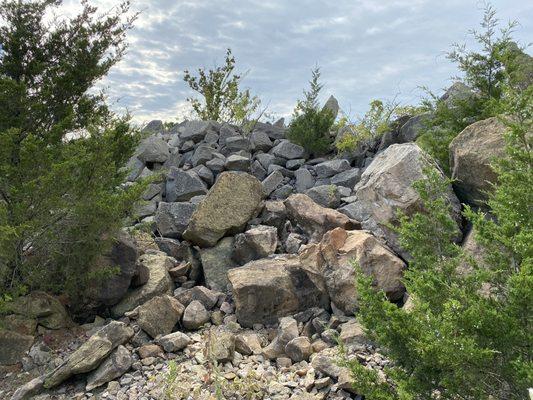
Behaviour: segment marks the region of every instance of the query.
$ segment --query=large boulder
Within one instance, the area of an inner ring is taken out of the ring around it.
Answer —
[[[184,171],[173,166],[167,176],[166,185],[166,201],[171,202],[180,202],[187,201],[196,196],[207,194],[207,188],[201,178],[193,171]]]
[[[137,151],[138,155],[138,159],[142,161],[144,164],[157,163],[164,163],[168,158],[170,153],[170,149],[167,143],[161,138],[157,136],[150,136],[141,142]]]
[[[149,279],[145,284],[128,292],[119,303],[114,306],[111,310],[112,315],[117,318],[122,316],[126,312],[130,311],[154,297],[165,294],[172,294],[173,282],[168,271],[175,265],[175,260],[162,252],[154,251],[140,256],[138,261],[147,268],[149,272]]]
[[[353,315],[358,309],[357,292],[355,284],[356,274],[355,263],[361,268],[362,272],[373,277],[376,288],[383,290],[391,301],[399,301],[403,296],[405,288],[401,280],[406,264],[388,248],[379,242],[373,235],[365,231],[347,231],[339,227],[325,234],[318,248],[319,254],[316,259],[317,265],[324,264],[320,268],[323,272],[327,288],[332,302],[336,307],[348,315]],[[308,249],[302,251],[301,257],[309,257],[311,253]]]
[[[193,243],[206,248],[215,245],[217,241],[227,234],[232,234],[240,232],[249,220],[258,214],[263,196],[263,189],[261,183],[253,176],[245,173],[223,172],[219,177],[204,200],[200,203],[193,215],[183,237]]]
[[[119,267],[119,273],[109,277],[104,280],[99,279],[89,285],[88,291],[90,298],[98,304],[102,304],[106,306],[110,306],[118,303],[128,290],[133,277],[138,272],[138,267],[136,262],[139,254],[137,247],[132,237],[126,232],[122,231],[118,236],[109,252],[97,260],[93,268],[96,271],[106,268],[115,267]]]
[[[226,237],[219,241],[214,247],[202,249],[200,251],[200,257],[204,274],[205,282],[210,288],[215,290],[226,291],[229,282],[227,277],[227,273],[229,270],[238,266],[232,258],[234,247],[234,237]]]
[[[63,363],[45,377],[44,388],[51,388],[56,386],[73,375],[90,372],[100,365],[102,362],[114,349],[130,340],[134,334],[133,329],[122,322],[112,321],[92,336],[67,358]]]
[[[494,160],[505,156],[505,145],[504,134],[507,127],[495,117],[473,123],[465,129],[450,143],[450,165],[454,182],[454,187],[460,199],[474,205],[482,205],[487,198],[487,194],[492,188],[491,184],[496,182],[497,176],[491,165]]]
[[[335,210],[323,207],[314,202],[309,196],[302,194],[293,194],[284,202],[290,220],[299,225],[310,238],[310,240],[316,242],[320,241],[324,233],[334,228],[339,227],[346,229],[356,229],[360,228],[360,224],[355,220]]]
[[[386,242],[395,252],[405,258],[409,255],[400,248],[397,235],[389,228],[389,224],[397,223],[399,212],[409,216],[424,210],[420,196],[413,187],[413,183],[425,177],[424,168],[437,168],[432,159],[414,143],[394,144],[376,156],[372,162],[363,173],[359,182],[354,189],[356,198],[354,202],[340,208],[339,211],[361,222],[363,228],[370,231],[375,235]],[[447,199],[452,209],[451,216],[458,224],[458,237],[460,234],[459,227],[461,223],[460,204],[451,187],[447,193]],[[445,176],[439,171],[443,178]]]
[[[155,338],[159,335],[165,335],[171,333],[174,327],[179,321],[183,314],[185,307],[176,299],[168,295],[162,295],[151,299],[138,308],[138,323],[141,328],[152,337]]]
[[[272,324],[276,322],[278,318],[315,306],[327,308],[329,301],[323,279],[319,272],[302,265],[297,256],[285,255],[270,259],[264,259],[253,261],[241,267],[233,269],[228,272],[228,278],[231,284],[236,307],[236,313],[239,323],[246,327],[252,327],[254,323]]]
[[[34,341],[34,336],[19,333],[5,329],[0,329],[0,365],[11,365],[20,362],[22,358],[32,345]]]
[[[73,324],[65,308],[57,298],[46,293],[38,291],[34,291],[27,295],[17,299],[8,305],[8,311],[32,319],[36,319],[39,325],[49,329],[58,329],[70,327]]]
[[[216,132],[216,127],[214,122],[208,121],[192,120],[194,121],[187,121],[183,124],[179,126],[178,131],[179,137],[183,142],[191,140],[196,143],[200,141],[210,132]]]

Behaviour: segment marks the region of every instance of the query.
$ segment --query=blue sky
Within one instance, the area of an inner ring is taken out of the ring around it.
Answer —
[[[483,3],[476,0],[343,0],[330,1],[304,0],[132,0],[132,7],[142,12],[129,36],[130,48],[128,53],[103,82],[117,111],[129,110],[139,122],[155,119],[178,120],[189,111],[185,99],[191,94],[183,80],[183,70],[212,66],[223,61],[226,47],[231,47],[236,58],[239,70],[249,72],[243,84],[257,94],[274,116],[289,116],[310,76],[310,70],[316,63],[321,67],[324,99],[331,94],[337,97],[342,109],[353,117],[363,114],[370,100],[396,98],[404,104],[417,103],[422,95],[419,86],[426,86],[437,92],[450,84],[450,77],[458,73],[444,55],[452,42],[470,42],[467,32],[481,21]],[[523,44],[533,41],[533,2],[513,0],[492,1],[502,23],[514,18],[521,22],[514,36]],[[118,1],[91,0],[91,4],[101,4],[104,10]],[[64,8],[75,10],[78,0],[66,0]]]

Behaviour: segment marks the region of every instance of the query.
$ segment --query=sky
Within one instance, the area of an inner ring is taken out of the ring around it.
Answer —
[[[129,111],[138,123],[156,119],[179,121],[191,114],[186,99],[193,94],[183,80],[184,69],[193,71],[201,67],[209,68],[223,63],[226,49],[231,48],[237,60],[237,70],[247,73],[242,85],[258,95],[272,117],[290,116],[296,101],[308,85],[312,67],[320,66],[323,85],[322,102],[332,94],[338,99],[341,109],[353,119],[364,114],[371,99],[396,100],[402,104],[417,104],[423,95],[422,85],[438,93],[451,84],[451,77],[458,74],[457,68],[444,56],[453,42],[475,45],[468,34],[469,29],[477,27],[482,17],[483,2],[476,0],[246,0],[132,0],[132,8],[141,13],[128,36],[130,46],[127,54],[101,83],[106,89],[113,107],[119,113]],[[513,19],[520,21],[514,36],[522,45],[533,41],[533,2],[524,0],[495,0],[490,3],[497,9],[502,25]],[[79,6],[79,0],[65,0],[60,12],[73,13]],[[89,0],[89,4],[95,4],[106,10],[118,4],[119,0]]]

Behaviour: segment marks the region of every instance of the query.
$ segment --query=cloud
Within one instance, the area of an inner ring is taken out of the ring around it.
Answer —
[[[456,73],[455,68],[442,55],[452,42],[465,40],[467,30],[477,25],[481,17],[478,0],[338,0],[334,2],[322,0],[134,0],[132,6],[142,12],[129,36],[130,48],[128,53],[101,84],[107,88],[115,110],[130,110],[138,121],[153,119],[175,119],[191,113],[185,98],[193,95],[183,80],[183,71],[212,66],[223,62],[226,47],[232,48],[240,71],[249,71],[243,84],[261,97],[273,114],[289,116],[295,103],[308,83],[311,68],[318,63],[321,67],[324,86],[323,101],[332,93],[338,98],[343,108],[359,115],[365,112],[369,101],[375,98],[392,98],[397,95],[400,101],[417,102],[418,86],[425,85],[437,91],[449,84],[449,77]],[[533,4],[516,0],[493,0],[502,20],[533,14]],[[533,28],[531,21],[524,19],[516,36],[524,42],[530,41]],[[66,0],[61,12],[73,14],[79,6],[79,0]],[[90,0],[104,11],[118,4],[120,0]]]

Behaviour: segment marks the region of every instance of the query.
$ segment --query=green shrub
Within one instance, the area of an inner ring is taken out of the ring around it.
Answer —
[[[192,106],[195,113],[200,119],[231,123],[239,125],[243,125],[250,130],[247,124],[255,120],[253,116],[258,110],[261,102],[257,96],[252,96],[248,89],[241,90],[240,85],[244,76],[234,72],[236,62],[235,58],[232,54],[231,49],[227,49],[224,66],[217,66],[213,69],[207,71],[203,68],[198,68],[198,76],[194,76],[186,69],[184,79],[191,89],[200,94],[203,99],[189,98],[187,99]]]
[[[523,54],[516,46],[512,40],[511,34],[517,22],[512,22],[498,31],[499,23],[495,11],[491,6],[486,5],[480,31],[472,30],[470,33],[479,45],[480,51],[468,50],[464,44],[453,44],[452,49],[447,55],[448,59],[457,64],[459,69],[464,75],[463,81],[471,90],[468,96],[459,96],[454,99],[442,100],[430,93],[430,98],[424,102],[424,106],[433,113],[433,117],[425,128],[417,141],[419,145],[431,154],[445,171],[449,173],[449,144],[462,130],[472,123],[496,115],[503,88],[510,83],[518,84],[519,74],[524,71],[517,66],[516,62]]]
[[[398,231],[401,244],[412,256],[403,281],[413,303],[408,311],[386,301],[384,293],[374,290],[371,278],[360,276],[357,284],[360,297],[359,318],[373,338],[384,348],[395,365],[386,372],[391,382],[385,383],[375,374],[356,362],[350,363],[356,388],[369,399],[525,399],[533,377],[532,345],[533,341],[533,221],[531,188],[533,184],[533,87],[517,92],[502,87],[501,110],[512,117],[504,120],[508,126],[506,159],[494,161],[499,177],[498,185],[488,201],[493,218],[467,209],[465,214],[472,223],[478,244],[482,246],[484,257],[481,266],[465,254],[452,242],[455,235],[454,223],[450,217],[445,195],[446,183],[431,174],[415,186],[425,204],[426,213],[402,218]],[[464,263],[470,266],[467,273],[457,267]]]
[[[403,116],[409,115],[413,116],[421,112],[420,108],[409,106],[399,106],[399,104],[393,101],[389,102],[384,102],[380,100],[374,100],[370,102],[370,108],[360,120],[356,123],[350,123],[344,120],[338,126],[338,132],[341,128],[346,132],[336,141],[335,146],[338,152],[353,152],[363,144],[371,142],[382,137],[387,132],[394,128],[394,121]]]
[[[41,1],[24,2],[6,1],[0,5],[1,26],[0,31],[0,192],[0,288],[4,295],[15,295],[25,290],[41,289],[74,294],[77,300],[88,277],[88,268],[97,256],[104,250],[139,196],[143,185],[121,186],[125,177],[124,166],[137,145],[138,136],[125,120],[114,117],[104,104],[104,95],[92,90],[93,85],[121,58],[126,48],[125,35],[135,16],[130,17],[127,3],[102,16],[86,2],[80,15],[72,19],[57,19],[50,23],[46,16],[59,2]]]
[[[309,91],[304,91],[304,99],[298,101],[294,111],[293,118],[288,127],[287,137],[294,143],[298,144],[305,148],[308,152],[314,155],[320,155],[326,153],[330,150],[332,141],[330,134],[330,130],[335,121],[335,117],[330,109],[319,109],[318,98],[323,85],[319,83],[320,75],[320,71],[318,67],[312,70],[312,77]]]

